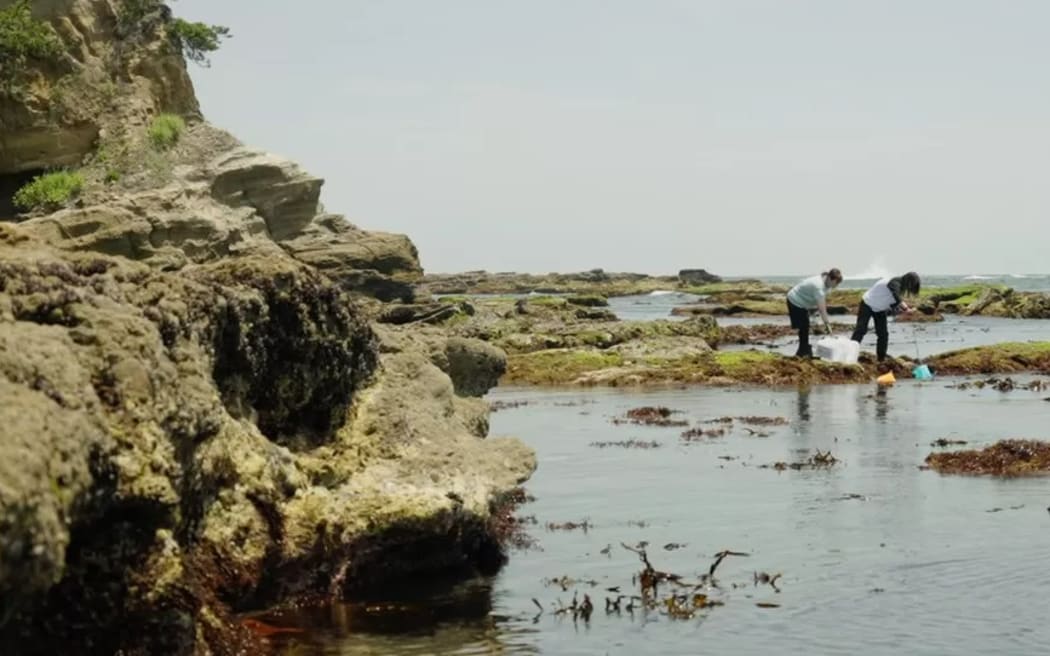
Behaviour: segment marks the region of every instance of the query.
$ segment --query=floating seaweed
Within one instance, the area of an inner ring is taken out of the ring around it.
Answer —
[[[948,387],[956,389],[963,390],[972,388],[981,389],[988,387],[1001,392],[1011,392],[1015,390],[1020,389],[1039,392],[1050,388],[1050,383],[1039,379],[1033,380],[1027,383],[1020,383],[1014,380],[1010,377],[1001,378],[997,377],[991,377],[986,379],[974,381],[965,381]]]
[[[649,449],[658,448],[662,446],[660,442],[654,440],[650,441],[631,439],[624,441],[605,441],[591,442],[589,446],[599,448],[618,447],[622,448]]]
[[[728,424],[732,424],[734,420],[732,417],[726,416],[721,417],[707,420],[702,423],[709,423],[707,424],[717,423]]]
[[[765,572],[754,572],[754,585],[756,586],[760,584],[769,584],[777,593],[781,592],[778,586],[777,588],[776,581],[783,576],[779,573],[772,575]]]
[[[586,585],[592,587],[598,586],[598,581],[591,579],[575,579],[564,574],[563,576],[555,578],[547,578],[542,580],[542,584],[546,587],[556,586],[562,588],[563,591],[567,591],[571,588],[581,585]]]
[[[1000,441],[983,449],[933,453],[926,456],[924,469],[932,469],[946,474],[994,475],[1001,476],[1019,476],[1046,473],[1050,472],[1050,443],[1042,441],[1013,439]]]
[[[672,414],[680,413],[681,411],[672,410],[666,407],[659,407],[645,406],[628,410],[624,418],[619,418],[613,419],[613,424],[620,424],[627,423],[641,425],[667,427],[675,427],[688,426],[688,421],[684,420],[675,420],[670,418]]]
[[[714,554],[714,559],[706,572],[691,580],[679,574],[657,570],[650,561],[646,549],[648,542],[642,541],[632,547],[621,541],[620,546],[638,556],[644,568],[632,577],[632,584],[638,587],[636,594],[625,594],[620,585],[604,587],[604,591],[616,595],[604,597],[605,615],[633,614],[636,609],[651,613],[657,613],[675,620],[688,620],[711,608],[725,605],[725,599],[713,596],[722,591],[769,584],[776,593],[780,592],[777,582],[781,577],[781,573],[754,572],[751,584],[745,583],[723,587],[714,577],[721,564],[729,557],[748,557],[748,553],[726,549]],[[569,606],[558,600],[553,615],[571,615],[574,620],[581,618],[587,621],[592,611],[592,605],[587,594],[580,603],[577,589]],[[558,585],[563,591],[580,584],[595,586],[596,582],[584,579],[576,580],[566,577],[543,580],[546,586]],[[666,543],[663,548],[670,550],[685,547],[685,543]],[[532,599],[540,613],[533,619],[534,623],[545,611],[539,601]],[[759,602],[763,607],[774,608],[780,605],[769,602]],[[611,550],[610,544],[601,553]]]
[[[572,603],[568,606],[564,606],[559,599],[558,606],[554,611],[555,616],[566,614],[571,615],[574,621],[578,619],[582,619],[586,622],[588,622],[593,611],[593,604],[587,594],[585,594],[582,602],[577,602],[577,593],[574,592]]]
[[[504,401],[496,400],[489,403],[490,412],[494,413],[503,410],[521,407],[529,405],[531,402],[527,400]]]
[[[549,531],[570,531],[580,529],[586,532],[595,526],[585,519],[583,522],[571,522],[573,521],[559,523],[551,522],[546,523],[546,529]]]
[[[701,441],[702,438],[712,438],[721,437],[726,434],[726,428],[704,429],[697,427],[682,432],[680,436],[684,441]]]
[[[790,423],[787,418],[778,416],[744,416],[740,417],[735,417],[736,420],[746,424],[765,426],[773,426],[786,425]]]
[[[519,517],[515,513],[520,505],[536,499],[525,492],[523,488],[518,487],[511,490],[502,496],[492,505],[488,522],[490,532],[501,543],[520,550],[538,549],[538,543],[526,530],[526,526],[538,524],[534,516]]]
[[[760,468],[766,469],[770,468],[779,471],[783,471],[789,469],[793,470],[814,469],[824,469],[829,468],[840,461],[832,455],[830,451],[824,452],[817,450],[813,456],[804,461],[789,463],[781,461],[771,464],[760,465]]]

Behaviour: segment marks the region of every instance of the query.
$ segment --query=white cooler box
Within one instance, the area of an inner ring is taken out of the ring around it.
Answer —
[[[850,364],[857,364],[860,352],[860,344],[850,339],[841,337],[827,337],[823,338],[814,344],[814,355],[824,360],[841,363]]]

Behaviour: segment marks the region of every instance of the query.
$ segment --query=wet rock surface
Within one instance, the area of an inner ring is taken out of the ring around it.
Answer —
[[[0,644],[39,644],[41,654],[61,644],[86,643],[108,653],[124,650],[166,653],[232,649],[251,638],[229,613],[293,598],[347,594],[356,589],[409,575],[492,566],[503,557],[487,522],[499,498],[532,473],[532,452],[515,440],[478,437],[488,432],[484,403],[457,395],[453,381],[414,343],[384,342],[337,285],[292,258],[234,258],[169,274],[120,258],[52,250],[13,228],[0,227],[0,388],[4,392],[3,481],[0,496],[0,590],[4,590]],[[499,358],[486,348],[451,347],[453,369],[474,386],[460,394],[481,393],[497,376]],[[384,557],[394,545],[405,558]]]

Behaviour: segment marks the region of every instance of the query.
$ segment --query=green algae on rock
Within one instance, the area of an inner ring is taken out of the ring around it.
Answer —
[[[479,438],[487,432],[486,406],[475,397],[497,378],[502,360],[467,339],[447,348],[450,372],[475,386],[456,385],[424,350],[377,335],[349,298],[327,278],[291,258],[233,258],[169,274],[138,263],[91,253],[63,253],[28,239],[20,229],[0,225],[0,389],[4,393],[2,445],[0,525],[0,645],[36,644],[41,652],[87,641],[106,653],[231,653],[246,639],[230,612],[300,597],[338,595],[394,577],[491,567],[503,557],[489,525],[497,500],[528,477],[536,463],[530,450],[515,439]],[[385,558],[395,546],[404,557]]]

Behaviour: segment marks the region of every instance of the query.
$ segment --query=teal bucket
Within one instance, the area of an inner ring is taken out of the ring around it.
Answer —
[[[923,364],[914,368],[913,373],[914,378],[918,380],[923,381],[931,380],[934,376],[927,365]]]

